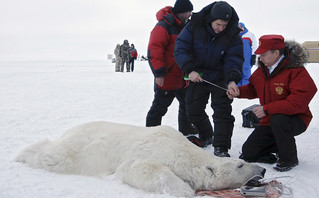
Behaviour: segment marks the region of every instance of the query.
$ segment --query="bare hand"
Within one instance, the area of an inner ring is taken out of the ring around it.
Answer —
[[[230,100],[231,99],[232,99],[240,95],[240,91],[239,91],[238,87],[234,81],[233,81],[229,83],[228,86],[228,91],[226,93]]]
[[[255,114],[257,118],[262,118],[266,116],[266,115],[263,109],[263,106],[259,106],[261,107],[256,107],[253,109],[253,113]]]
[[[203,80],[200,76],[196,71],[192,71],[189,75],[189,79],[193,82],[202,82]]]
[[[156,84],[160,86],[163,86],[165,79],[165,77],[156,77],[155,80]]]

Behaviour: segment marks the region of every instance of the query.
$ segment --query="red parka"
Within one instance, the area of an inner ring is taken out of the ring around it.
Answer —
[[[131,57],[135,59],[137,58],[138,54],[136,49],[134,48],[132,49],[131,50]]]
[[[317,88],[313,80],[303,65],[307,62],[307,52],[297,43],[292,41],[290,42],[286,42],[286,46],[283,60],[279,64],[274,71],[270,75],[268,70],[261,61],[258,61],[259,68],[255,71],[249,79],[249,84],[239,87],[240,95],[238,98],[246,98],[250,99],[259,98],[260,103],[267,116],[262,118],[259,125],[269,125],[271,117],[276,114],[294,115],[297,114],[304,122],[307,128],[312,118],[312,115],[308,105],[314,96],[317,90]]]
[[[185,87],[186,83],[183,78],[184,74],[182,70],[178,66],[175,61],[174,56],[174,51],[175,41],[177,36],[183,28],[183,23],[171,12],[172,6],[168,6],[158,11],[156,15],[158,22],[154,28],[151,33],[149,42],[148,47],[148,61],[153,73],[155,77],[161,77],[165,76],[164,83],[162,87],[158,86],[162,89],[167,90],[176,90]]]

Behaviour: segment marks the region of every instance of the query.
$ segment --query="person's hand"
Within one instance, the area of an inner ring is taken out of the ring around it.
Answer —
[[[165,77],[156,77],[155,80],[156,84],[160,86],[163,86],[165,79]]]
[[[228,91],[226,93],[230,100],[231,99],[232,99],[240,95],[240,91],[239,91],[238,87],[234,81],[233,81],[229,83],[228,86]]]
[[[228,98],[232,100],[233,99],[237,97],[228,91],[226,93],[228,97]]]
[[[253,112],[256,116],[258,118],[262,118],[266,116],[266,115],[263,109],[263,106],[259,106],[261,107],[257,107],[253,108]]]
[[[197,71],[193,71],[188,75],[190,80],[193,82],[202,82],[203,80],[199,74],[200,73],[195,72]]]

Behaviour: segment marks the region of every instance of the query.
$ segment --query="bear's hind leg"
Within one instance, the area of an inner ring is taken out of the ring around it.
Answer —
[[[177,177],[168,167],[148,161],[144,160],[134,160],[136,161],[131,161],[121,164],[118,168],[115,173],[117,177],[118,177],[124,182],[134,187],[145,190],[150,192],[161,193],[161,194],[165,193],[176,196],[181,197],[194,197],[194,190],[190,187],[188,183],[184,182],[181,178]]]

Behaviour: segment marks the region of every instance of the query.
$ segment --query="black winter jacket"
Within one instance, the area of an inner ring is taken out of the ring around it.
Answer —
[[[188,74],[193,71],[203,72],[203,78],[211,82],[222,81],[228,83],[232,81],[239,82],[241,78],[241,73],[244,60],[243,51],[243,45],[241,37],[239,33],[238,23],[239,19],[236,12],[232,7],[232,16],[224,31],[217,34],[214,31],[211,27],[211,24],[208,20],[208,15],[215,2],[203,8],[199,13],[194,13],[190,23],[188,23],[178,36],[175,45],[174,55],[177,63],[184,72]]]

